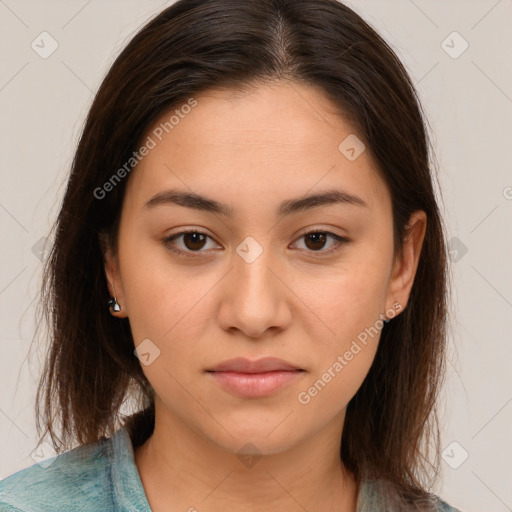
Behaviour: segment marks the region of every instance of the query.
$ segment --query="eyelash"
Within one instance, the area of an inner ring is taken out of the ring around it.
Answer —
[[[203,235],[211,239],[211,237],[206,233],[196,229],[183,231],[173,234],[173,235],[162,240],[164,246],[179,256],[186,257],[195,257],[202,252],[207,252],[205,251],[189,251],[191,250],[184,251],[175,247],[172,243],[176,239],[186,234],[198,234]],[[348,238],[340,236],[334,233],[325,230],[318,229],[307,232],[301,235],[297,240],[312,234],[319,233],[327,235],[333,238],[337,243],[331,248],[327,250],[311,251],[306,251],[315,254],[317,253],[323,256],[329,255],[339,250],[342,246],[350,241]]]

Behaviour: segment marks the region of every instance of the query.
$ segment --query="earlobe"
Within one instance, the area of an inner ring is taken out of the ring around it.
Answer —
[[[104,270],[107,282],[107,287],[111,298],[107,302],[106,307],[108,307],[112,315],[121,318],[127,317],[125,309],[123,306],[124,302],[117,261],[108,238],[104,233],[100,233],[99,240],[104,263]]]
[[[426,232],[427,217],[424,211],[419,210],[411,214],[409,221],[406,227],[405,236],[401,253],[396,259],[394,265],[390,282],[387,303],[387,307],[393,307],[394,303],[398,302],[401,307],[400,312],[405,309],[413,285]]]

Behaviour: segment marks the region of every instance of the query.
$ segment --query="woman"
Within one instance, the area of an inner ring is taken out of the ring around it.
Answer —
[[[50,435],[59,456],[7,477],[1,484],[3,510],[120,510],[187,511],[334,510],[341,511],[455,510],[429,491],[435,480],[440,452],[435,407],[444,368],[446,297],[446,263],[443,230],[433,187],[427,130],[415,90],[402,64],[381,37],[352,10],[335,0],[297,0],[233,1],[178,0],[146,25],[116,59],[96,95],[78,145],[46,269],[42,292],[52,338],[38,392],[38,430]],[[138,413],[126,417],[120,407],[135,397]]]

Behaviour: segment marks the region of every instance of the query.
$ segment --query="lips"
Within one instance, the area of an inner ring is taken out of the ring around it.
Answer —
[[[256,361],[251,361],[244,358],[237,358],[226,361],[206,371],[216,383],[229,392],[247,399],[252,398],[262,398],[272,394],[285,387],[304,374],[305,370],[278,358],[267,357]]]
[[[292,371],[296,370],[305,371],[298,366],[275,357],[266,357],[255,361],[252,361],[245,358],[236,358],[225,361],[214,367],[205,371],[212,372],[231,372],[252,374],[276,371]]]

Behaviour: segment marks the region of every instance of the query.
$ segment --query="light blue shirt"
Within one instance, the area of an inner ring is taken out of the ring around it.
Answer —
[[[122,426],[111,438],[104,438],[91,445],[81,446],[17,472],[0,482],[0,512],[115,512],[151,512],[134,458],[133,446],[127,428]],[[383,512],[384,506],[377,482],[366,481],[361,484],[357,504],[357,512]],[[435,497],[434,505],[428,510],[440,512],[461,512]],[[400,510],[386,506],[385,510],[391,512]]]

